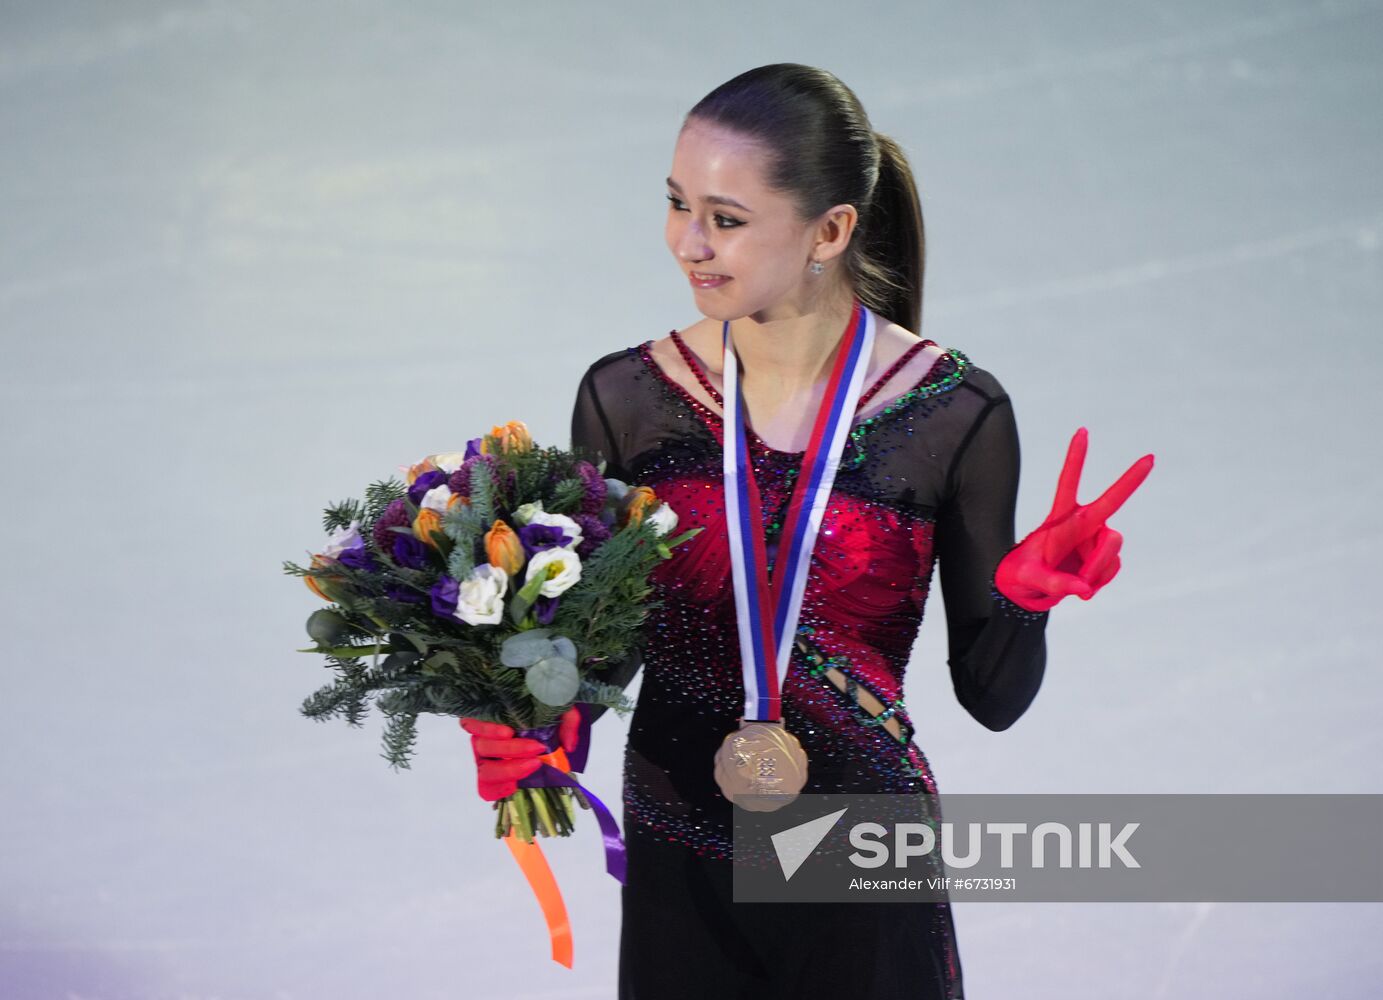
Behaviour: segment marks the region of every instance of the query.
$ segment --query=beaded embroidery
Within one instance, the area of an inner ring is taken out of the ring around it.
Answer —
[[[938,445],[940,433],[955,440],[969,424],[947,419],[913,445],[914,422],[930,421],[961,400],[970,414],[969,393],[954,393],[976,370],[962,352],[952,349],[939,356],[924,378],[849,431],[841,472],[859,471],[837,479],[815,551],[798,629],[804,642],[794,650],[783,686],[783,718],[809,755],[808,792],[936,793],[936,785],[903,700],[903,680],[932,580],[936,493],[949,452]],[[642,687],[626,747],[624,797],[626,834],[676,843],[703,857],[728,859],[732,852],[731,808],[713,783],[713,752],[743,711],[743,690],[724,535],[719,443],[723,433],[722,417],[664,371],[646,342],[620,352],[629,368],[609,380],[603,406],[621,415],[612,424],[629,443],[619,464],[679,510],[683,527],[709,527],[654,573],[655,603],[647,623]],[[759,483],[770,545],[781,531],[781,515],[799,470],[802,453],[775,450],[749,430],[753,474]],[[905,468],[879,456],[901,449],[910,457]],[[993,393],[986,374],[977,392],[987,400]],[[902,367],[896,363],[871,389],[876,390]],[[931,451],[932,466],[917,466]]]
[[[862,444],[871,429],[907,409],[911,404],[952,390],[964,380],[971,366],[969,357],[958,349],[950,348],[938,357],[921,381],[892,400],[880,411],[852,426],[848,434],[842,459],[842,470],[858,467],[869,457]],[[720,439],[723,432],[722,416],[703,404],[667,373],[651,354],[651,340],[628,350],[636,353],[661,382],[705,421]],[[710,382],[675,330],[670,334],[687,363],[708,393],[719,405],[723,405],[723,398]],[[871,386],[865,398],[870,397],[900,369],[912,352],[935,342],[925,340],[916,344]],[[770,452],[782,455],[802,456],[805,452],[787,452],[771,448],[752,428],[746,427],[747,436]],[[949,363],[950,371],[934,380],[933,374]]]

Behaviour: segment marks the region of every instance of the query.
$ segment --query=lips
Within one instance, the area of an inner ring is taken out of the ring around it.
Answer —
[[[696,280],[717,280],[726,278],[727,276],[719,274],[704,273],[693,271],[689,273],[692,278]]]

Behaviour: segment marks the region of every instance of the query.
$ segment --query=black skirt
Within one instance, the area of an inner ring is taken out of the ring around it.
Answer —
[[[799,903],[733,903],[731,861],[700,856],[686,847],[635,831],[627,838],[628,870],[623,888],[618,997],[622,1000],[741,1000],[853,1000],[960,1000],[963,994],[950,905],[937,902]]]

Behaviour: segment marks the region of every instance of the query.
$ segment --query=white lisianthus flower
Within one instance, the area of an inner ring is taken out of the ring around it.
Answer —
[[[445,482],[428,490],[421,499],[420,508],[432,509],[440,513],[446,513],[448,509],[448,502],[453,493]]]
[[[345,550],[356,546],[360,541],[359,526],[360,520],[352,520],[348,526],[338,527],[330,532],[326,543],[321,554],[334,560]]]
[[[528,564],[525,579],[526,583],[542,575],[544,581],[539,590],[540,595],[551,598],[559,596],[580,580],[582,568],[580,559],[574,550],[559,547],[539,551],[533,555]]]
[[[501,568],[486,563],[476,567],[468,578],[459,583],[457,606],[454,616],[471,625],[501,623],[504,609],[504,598],[508,588],[508,574]]]
[[[541,500],[523,504],[514,509],[514,519],[521,525],[525,525],[529,524],[534,516],[543,512],[543,504]]]
[[[582,541],[583,537],[583,531],[579,524],[566,515],[548,513],[540,510],[531,515],[529,523],[557,527],[571,540],[563,547],[574,550]]]
[[[442,471],[449,475],[457,470],[465,460],[465,452],[451,452],[449,453],[442,453],[432,456],[433,463]]]
[[[653,526],[658,536],[667,536],[676,526],[679,519],[677,514],[670,505],[664,502],[659,505],[652,513],[645,515],[645,522]]]

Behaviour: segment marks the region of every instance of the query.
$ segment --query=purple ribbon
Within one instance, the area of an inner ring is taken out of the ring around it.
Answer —
[[[525,788],[570,787],[581,791],[590,802],[602,832],[607,872],[622,884],[626,881],[626,849],[614,816],[601,800],[586,788],[574,776],[544,762],[538,770],[518,781],[516,786]],[[590,740],[591,721],[588,714],[588,706],[583,703],[577,706],[580,718],[578,747],[566,756],[573,772],[583,771],[586,765]],[[540,741],[549,753],[558,748],[557,735],[559,725],[520,730],[515,736]]]

